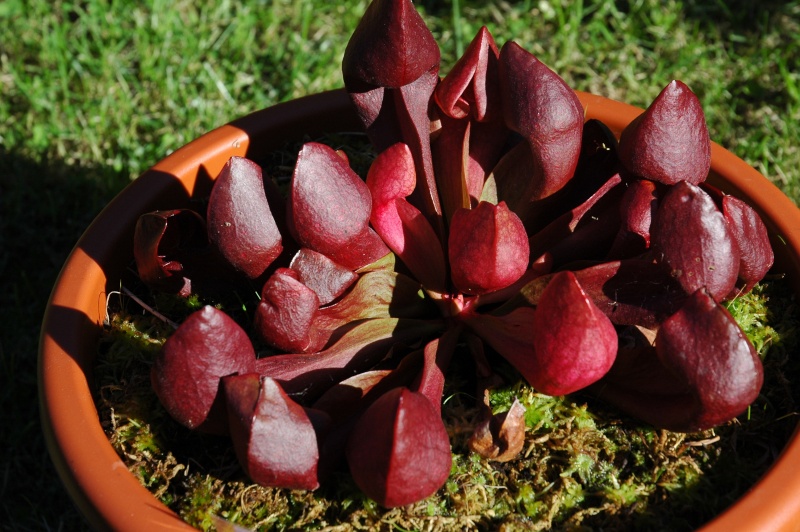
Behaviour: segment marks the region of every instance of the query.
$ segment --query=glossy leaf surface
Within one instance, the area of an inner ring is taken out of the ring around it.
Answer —
[[[253,162],[243,157],[232,157],[223,168],[215,181],[209,200],[207,218],[209,240],[232,267],[252,279],[260,277],[283,250],[281,235],[272,214],[266,195],[261,168]]]
[[[582,288],[598,308],[610,318],[613,323],[623,325],[641,325],[647,327],[655,327],[680,307],[686,299],[686,295],[682,288],[663,266],[647,260],[639,259],[622,260],[602,263],[582,269],[573,272]],[[521,293],[528,304],[538,305],[542,294],[552,276],[541,276],[522,288]]]
[[[325,305],[332,302],[341,295],[357,280],[358,276],[351,270],[336,263],[327,256],[307,248],[301,248],[293,258],[289,267],[297,273],[297,279],[316,293],[320,305]]]
[[[658,355],[665,367],[687,383],[695,396],[696,408],[689,424],[698,429],[716,426],[743,412],[757,397],[763,381],[763,368],[753,346],[725,308],[720,305],[704,290],[697,290],[677,313],[665,321],[659,329],[655,344]]]
[[[324,340],[317,335],[313,326],[321,302],[313,290],[298,280],[298,274],[293,270],[286,268],[280,268],[266,282],[262,291],[262,297],[257,307],[254,320],[254,326],[260,337],[276,348],[286,351],[299,352],[315,351],[321,348]]]
[[[715,300],[720,301],[730,294],[737,280],[739,265],[739,250],[730,232],[728,224],[710,196],[697,186],[682,182],[670,188],[660,202],[652,226],[652,244],[659,257],[689,295],[705,286]]]
[[[596,395],[632,415],[656,426],[679,432],[691,432],[712,427],[728,421],[743,412],[756,398],[763,382],[763,367],[754,349],[731,315],[704,290],[697,290],[681,309],[663,323],[655,339],[655,349],[639,351],[632,356],[621,356],[619,367],[615,366],[593,391]]]
[[[456,119],[471,117],[478,121],[488,120],[500,112],[499,85],[497,75],[499,56],[499,51],[495,42],[487,28],[483,26],[447,75],[437,87],[434,96],[437,103],[447,116]]]
[[[290,226],[295,237],[302,245],[325,255],[345,267],[353,270],[375,261],[389,252],[381,240],[368,226],[372,205],[371,195],[365,183],[350,168],[347,163],[333,149],[318,143],[306,143],[299,153],[293,176],[290,197]]]
[[[225,377],[223,384],[227,403],[231,435],[238,460],[249,477],[256,483],[262,486],[313,490],[319,486],[317,471],[319,456],[317,434],[306,410],[287,396],[275,380],[254,373]]]
[[[224,401],[220,387],[220,379],[228,375],[255,371],[255,352],[245,331],[223,312],[211,306],[206,306],[189,316],[167,340],[154,361],[151,373],[152,386],[161,403],[173,418],[187,427],[213,433],[227,433]]]
[[[535,168],[534,180],[530,182],[525,199],[537,199],[549,196],[564,186],[574,173],[580,152],[584,114],[583,109],[573,90],[554,72],[514,42],[508,42],[502,48],[500,54],[500,83],[503,109],[506,125],[525,139],[529,145]],[[498,182],[498,191],[502,188]]]
[[[629,124],[622,133],[619,144],[619,157],[624,167],[636,176],[670,185],[685,181],[696,185],[706,180],[709,171],[711,154],[709,134],[701,104],[694,93],[681,81],[671,81],[651,104],[646,111]]]
[[[428,288],[441,291],[445,288],[445,269],[444,254],[441,243],[435,231],[423,214],[406,199],[416,187],[416,176],[413,158],[410,150],[406,144],[398,143],[383,151],[375,160],[371,166],[367,176],[366,183],[373,197],[374,205],[371,215],[372,225],[383,240],[396,254],[419,280]]]
[[[601,312],[583,290],[572,272],[566,271],[554,275],[542,293],[533,321],[534,364],[539,368],[529,381],[537,390],[550,395],[565,395],[581,389],[600,379],[610,368],[617,354],[617,335],[613,325],[606,315]]]
[[[479,294],[501,289],[510,285],[519,279],[527,268],[530,252],[527,235],[520,219],[502,202],[496,205],[483,201],[475,209],[469,210],[463,209],[456,212],[452,220],[448,248],[452,281],[459,290],[468,294]]]
[[[724,196],[722,200],[722,210],[729,227],[731,235],[739,251],[739,261],[738,277],[743,283],[742,291],[747,292],[751,290],[754,284],[761,280],[771,268],[774,261],[774,254],[769,239],[767,229],[758,214],[746,203],[732,196]]]
[[[428,497],[443,485],[450,473],[451,459],[449,438],[441,419],[430,401],[423,395],[401,387],[384,394],[361,417],[351,433],[346,450],[348,464],[354,480],[366,495],[385,507],[403,506]]]
[[[368,7],[350,38],[345,53],[342,67],[345,83],[349,89],[364,84],[379,87],[398,88],[411,83],[433,68],[438,66],[440,57],[439,47],[430,31],[410,0],[374,0]]]
[[[640,255],[649,249],[651,241],[650,230],[653,216],[657,206],[656,186],[654,182],[645,180],[635,180],[629,183],[620,201],[619,207],[620,211],[620,229],[615,239],[612,249],[609,254],[612,258],[630,258]]]

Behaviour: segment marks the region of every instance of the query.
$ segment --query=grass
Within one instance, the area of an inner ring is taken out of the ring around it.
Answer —
[[[99,209],[136,175],[168,153],[210,129],[259,107],[341,85],[339,65],[346,41],[367,3],[277,0],[229,2],[151,0],[147,2],[10,0],[0,3],[0,278],[3,284],[0,294],[0,445],[4,451],[0,471],[0,526],[16,530],[71,530],[86,527],[61,487],[47,456],[40,433],[36,397],[36,349],[39,325],[50,288],[69,250]],[[703,1],[501,1],[453,0],[446,2],[419,0],[418,5],[442,46],[443,65],[451,65],[482,23],[487,25],[499,43],[514,38],[562,75],[571,86],[645,107],[671,78],[681,78],[701,96],[713,138],[756,167],[796,201],[800,200],[800,41],[800,2],[767,0]]]

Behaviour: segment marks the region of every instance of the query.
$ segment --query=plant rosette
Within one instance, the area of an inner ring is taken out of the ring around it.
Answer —
[[[140,279],[153,290],[177,293],[259,294],[245,324],[210,304],[190,315],[164,343],[152,366],[152,387],[166,411],[188,429],[229,436],[243,471],[263,486],[315,490],[332,471],[346,467],[361,491],[384,507],[405,506],[430,496],[444,484],[451,470],[451,445],[440,414],[447,369],[455,359],[472,364],[476,397],[502,382],[496,361],[510,364],[536,391],[549,395],[586,394],[654,427],[688,433],[727,423],[746,410],[760,392],[764,370],[753,346],[722,303],[750,290],[774,266],[770,234],[781,236],[781,269],[797,273],[796,226],[775,225],[782,216],[798,217],[792,202],[767,200],[745,202],[729,192],[758,197],[760,188],[718,179],[717,160],[756,172],[711,143],[699,100],[684,83],[672,81],[642,114],[612,102],[613,111],[602,113],[603,99],[575,93],[555,73],[512,41],[499,48],[483,27],[451,71],[440,77],[438,46],[410,1],[374,0],[351,38],[343,62],[344,83],[355,113],[377,153],[364,179],[351,170],[347,154],[314,141],[302,146],[287,190],[283,190],[247,155],[244,144],[262,142],[250,118],[240,122],[245,131],[211,145],[213,134],[194,143],[210,152],[150,171],[175,198],[185,195],[169,176],[190,189],[200,167],[214,180],[189,194],[206,200],[200,210],[163,197],[130,207],[127,218],[137,220],[132,249]],[[489,460],[510,461],[522,450],[525,428],[521,405],[494,416],[486,403],[486,415],[469,440],[471,450]],[[49,332],[46,323],[42,360],[57,346],[67,353],[87,348]],[[96,262],[111,261],[90,239],[75,251]],[[76,316],[53,295],[47,322]],[[51,387],[45,387],[45,427],[55,424]],[[301,120],[291,127],[297,135],[314,131]],[[270,132],[274,140],[289,130]]]

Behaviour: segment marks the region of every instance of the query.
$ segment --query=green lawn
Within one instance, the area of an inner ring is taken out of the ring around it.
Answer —
[[[39,325],[50,288],[71,247],[94,216],[123,186],[165,155],[208,130],[248,112],[298,96],[340,86],[340,62],[346,42],[368,1],[275,0],[144,2],[6,0],[0,4],[0,280],[0,452],[0,528],[19,530],[74,530],[85,526],[61,487],[47,455],[40,432],[36,391],[36,356]],[[562,75],[571,86],[645,107],[672,78],[682,79],[698,94],[704,106],[712,137],[760,170],[791,197],[800,201],[800,2],[763,0],[497,1],[475,0],[421,1],[417,3],[442,47],[444,72],[483,23],[500,43],[513,38]]]

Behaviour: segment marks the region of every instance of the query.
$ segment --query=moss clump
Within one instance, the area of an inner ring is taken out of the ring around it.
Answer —
[[[595,528],[614,530],[641,528],[692,530],[715,516],[737,498],[769,467],[794,429],[799,398],[788,382],[800,380],[800,366],[790,355],[797,347],[798,310],[784,280],[768,280],[746,295],[731,302],[729,308],[758,349],[765,366],[765,384],[761,395],[745,415],[721,427],[691,435],[657,430],[620,416],[616,411],[581,396],[549,397],[514,379],[510,367],[499,367],[510,384],[492,391],[489,404],[496,413],[507,410],[516,398],[526,407],[526,442],[521,456],[507,463],[490,463],[468,452],[467,441],[480,415],[470,385],[468,364],[456,364],[448,381],[443,411],[453,450],[453,467],[447,483],[434,496],[408,507],[386,510],[363,496],[343,470],[314,493],[261,487],[246,480],[226,439],[195,434],[176,424],[162,409],[149,386],[149,365],[172,327],[147,313],[133,314],[129,304],[113,313],[103,337],[96,370],[99,410],[110,441],[130,469],[152,493],[191,524],[205,530],[219,527],[222,520],[257,530],[487,530],[529,530]],[[202,302],[159,301],[159,310],[177,320]]]

